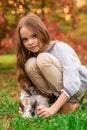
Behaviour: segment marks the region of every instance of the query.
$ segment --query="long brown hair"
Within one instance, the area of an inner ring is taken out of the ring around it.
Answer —
[[[20,20],[17,27],[17,38],[16,36],[17,44],[17,64],[18,80],[19,84],[22,89],[29,93],[29,85],[30,87],[32,83],[29,78],[26,74],[25,70],[24,69],[25,62],[31,57],[33,56],[33,53],[30,52],[23,46],[20,34],[20,30],[23,26],[32,27],[30,28],[34,29],[35,33],[37,33],[37,35],[40,41],[44,44],[48,44],[50,41],[50,39],[48,31],[45,26],[41,20],[38,16],[34,14],[29,14],[31,15],[27,15],[20,19]]]

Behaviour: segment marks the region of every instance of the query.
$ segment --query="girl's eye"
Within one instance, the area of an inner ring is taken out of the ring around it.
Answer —
[[[27,40],[27,38],[23,38],[22,41],[24,44]]]
[[[35,34],[31,36],[34,38],[37,38],[37,35]]]

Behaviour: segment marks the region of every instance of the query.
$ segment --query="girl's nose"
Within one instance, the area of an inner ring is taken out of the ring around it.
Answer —
[[[31,39],[29,39],[28,42],[29,45],[33,44],[33,40]]]

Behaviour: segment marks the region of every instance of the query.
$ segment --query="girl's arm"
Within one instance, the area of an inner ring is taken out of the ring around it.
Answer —
[[[64,92],[62,92],[55,102],[54,102],[50,108],[50,109],[52,113],[50,114],[54,114],[65,104],[68,100],[68,98]]]
[[[68,98],[64,92],[62,92],[56,101],[48,108],[49,107],[37,106],[37,114],[39,117],[44,116],[44,117],[48,117],[55,114],[68,100]]]

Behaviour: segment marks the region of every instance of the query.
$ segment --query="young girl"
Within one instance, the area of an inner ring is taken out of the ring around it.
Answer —
[[[48,117],[56,113],[63,105],[69,101],[72,96],[77,97],[87,90],[87,68],[81,64],[74,50],[68,45],[67,44],[57,40],[55,41],[51,41],[50,38],[49,34],[45,26],[41,20],[38,16],[34,14],[24,16],[20,21],[17,27],[17,59],[18,79],[19,83],[21,88],[22,88],[21,99],[23,104],[26,105],[27,103],[27,98],[32,94],[34,94],[31,90],[32,87],[35,91],[34,92],[38,91],[39,92],[45,96],[49,97],[53,94],[59,97],[57,99],[50,107],[47,107],[37,106],[37,113],[38,117]],[[23,113],[21,109],[19,109],[19,113]]]

